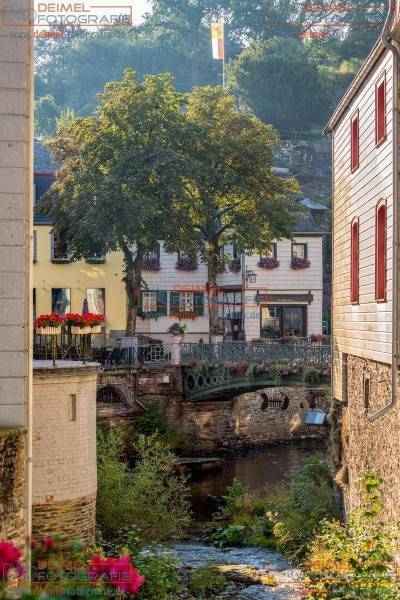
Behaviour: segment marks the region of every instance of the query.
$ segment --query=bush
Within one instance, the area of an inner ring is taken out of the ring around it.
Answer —
[[[214,537],[217,546],[222,547],[236,547],[245,545],[248,536],[248,532],[246,526],[237,524],[236,526],[232,524],[224,528],[218,530]]]
[[[146,551],[139,555],[135,562],[136,566],[139,571],[145,578],[145,582],[139,597],[144,600],[170,600],[179,589],[179,579],[177,569],[179,561],[175,555],[171,553],[161,553],[160,550],[155,548]]]
[[[139,455],[139,460],[134,471],[134,484],[131,491],[133,506],[132,515],[136,522],[140,525],[142,538],[151,541],[167,541],[180,536],[187,530],[191,523],[190,502],[190,490],[185,476],[176,473],[175,466],[176,457],[162,440],[156,435],[147,437],[139,436],[136,447]]]
[[[130,531],[134,538],[140,536],[141,541],[166,541],[182,535],[191,523],[189,496],[190,491],[184,476],[176,474],[174,466],[175,456],[156,434],[148,437],[139,436],[136,443],[139,459],[132,474],[128,466],[121,458],[122,446],[121,436],[113,430],[99,432],[98,441],[98,475],[97,520],[99,529],[106,542],[114,541],[118,544],[126,531]]]
[[[122,527],[138,526],[133,514],[134,506],[134,499],[132,493],[134,486],[134,479],[127,464],[121,460],[122,444],[122,438],[118,433],[112,430],[106,431],[99,429],[98,434],[97,450],[98,464],[98,482],[96,512],[98,526],[105,540],[111,540],[117,536]]]
[[[166,419],[161,415],[160,415],[158,402],[153,402],[145,407],[144,414],[136,418],[135,423],[135,428],[138,433],[149,436],[155,433],[165,433],[167,429]]]
[[[223,591],[228,582],[225,576],[221,573],[216,572],[215,570],[209,567],[205,567],[196,570],[190,574],[190,576],[188,588],[195,598],[201,599],[210,597],[215,598],[215,596]]]
[[[323,519],[331,519],[337,517],[337,508],[333,494],[333,483],[327,459],[321,455],[315,455],[307,460],[304,464],[292,477],[288,484],[284,486],[273,500],[271,510],[268,515],[274,523],[273,532],[277,541],[277,548],[286,554],[293,560],[299,560],[304,558],[318,530]]]
[[[392,600],[400,597],[399,583],[393,575],[394,549],[393,540],[397,537],[396,532],[377,520],[382,507],[379,488],[382,480],[373,472],[369,472],[365,475],[363,488],[364,502],[361,508],[349,515],[348,523],[344,525],[336,520],[332,522],[325,520],[319,533],[312,544],[306,565],[311,577],[312,589],[321,598],[369,599]]]

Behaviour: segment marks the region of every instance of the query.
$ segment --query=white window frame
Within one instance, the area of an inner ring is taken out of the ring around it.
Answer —
[[[157,310],[157,292],[155,291],[144,291],[143,294],[143,312],[145,313],[152,312],[156,312]]]
[[[193,312],[194,310],[194,296],[193,292],[180,292],[179,297],[179,312],[182,313],[186,313]]]

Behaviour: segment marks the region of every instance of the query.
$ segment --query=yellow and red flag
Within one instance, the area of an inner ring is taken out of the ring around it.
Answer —
[[[225,56],[224,47],[224,23],[211,23],[211,32],[212,44],[213,58],[219,60],[224,60],[224,54]]]

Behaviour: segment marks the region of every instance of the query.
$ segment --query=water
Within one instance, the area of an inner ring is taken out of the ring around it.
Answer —
[[[193,475],[191,485],[193,510],[198,520],[206,520],[210,518],[210,514],[216,507],[213,498],[222,496],[235,478],[241,480],[256,492],[261,490],[265,487],[273,488],[280,484],[292,471],[300,467],[306,459],[317,452],[326,452],[325,444],[320,441],[305,441],[296,443],[258,449],[244,455],[226,458],[221,469]]]

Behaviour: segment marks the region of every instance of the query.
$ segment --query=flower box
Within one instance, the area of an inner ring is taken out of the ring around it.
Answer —
[[[49,326],[45,327],[37,327],[35,332],[39,335],[50,335],[54,336],[62,334],[61,333],[61,326],[54,327]]]
[[[230,272],[235,273],[236,273],[240,272],[241,268],[241,265],[240,260],[234,260],[228,264],[228,268]]]
[[[295,270],[300,270],[309,268],[311,266],[311,262],[307,259],[305,258],[293,257],[291,261],[291,268]]]
[[[92,332],[92,328],[88,326],[81,327],[77,326],[71,326],[71,333],[74,335],[84,335]]]
[[[160,263],[160,259],[156,258],[144,258],[142,262],[142,270],[145,271],[152,272],[156,272],[160,271],[161,268]]]
[[[193,271],[197,270],[198,266],[197,261],[192,259],[188,257],[180,257],[177,262],[176,267],[177,270],[186,271]]]
[[[101,325],[96,325],[90,328],[93,335],[94,334],[100,334],[101,332]]]
[[[280,265],[279,261],[274,257],[262,257],[258,263],[258,267],[264,269],[268,270],[272,270],[278,268]]]

